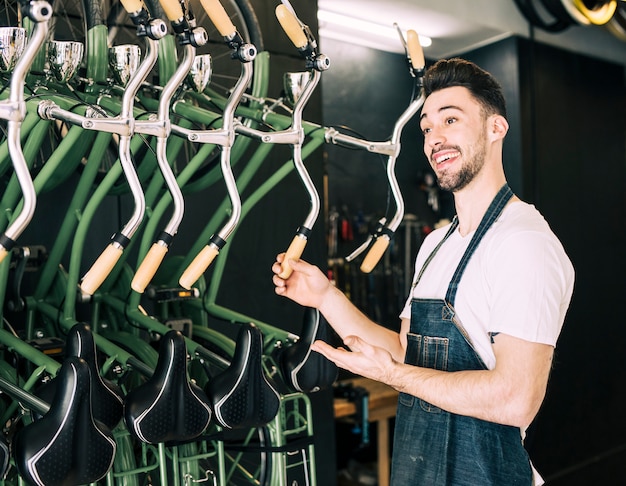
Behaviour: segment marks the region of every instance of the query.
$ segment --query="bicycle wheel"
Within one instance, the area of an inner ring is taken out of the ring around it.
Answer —
[[[231,58],[231,49],[223,43],[223,39],[210,20],[201,5],[199,0],[191,0],[190,5],[192,12],[196,16],[197,24],[205,28],[209,36],[209,42],[203,47],[198,49],[198,54],[210,54],[212,59],[212,77],[210,85],[212,89],[225,97],[227,96],[239,77],[240,71],[240,63]],[[249,0],[222,0],[222,4],[244,41],[254,44],[259,52],[264,51],[264,44],[258,20]]]
[[[50,32],[50,38],[59,41],[75,41],[85,43],[86,39],[87,23],[84,6],[81,0],[52,0],[53,14],[49,24]]]
[[[19,10],[18,2],[14,0],[5,0],[0,3],[0,26],[5,27],[11,27],[19,25],[21,17]]]

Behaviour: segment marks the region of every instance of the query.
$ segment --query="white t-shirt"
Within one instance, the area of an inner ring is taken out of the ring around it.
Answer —
[[[476,351],[490,370],[495,367],[495,359],[491,342],[491,333],[502,333],[530,341],[555,346],[562,327],[573,289],[574,279],[573,267],[562,246],[540,213],[531,205],[517,200],[507,205],[498,219],[486,233],[471,258],[460,281],[454,304],[458,318],[467,332]],[[474,233],[462,237],[457,229],[438,251],[408,298],[400,317],[410,319],[411,298],[444,298],[453,275]],[[420,271],[426,259],[448,231],[447,226],[436,230],[424,240],[416,260],[416,272]]]

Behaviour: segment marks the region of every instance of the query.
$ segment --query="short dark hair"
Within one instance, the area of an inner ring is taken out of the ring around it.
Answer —
[[[501,85],[491,74],[470,61],[458,58],[454,58],[446,60],[440,60],[428,68],[424,76],[423,83],[426,97],[436,91],[450,87],[459,86],[467,88],[475,99],[480,103],[487,115],[496,114],[506,117],[506,104]]]

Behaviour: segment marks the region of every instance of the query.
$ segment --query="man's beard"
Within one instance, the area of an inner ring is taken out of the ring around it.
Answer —
[[[466,163],[462,166],[460,170],[454,173],[449,173],[446,171],[437,175],[437,181],[440,188],[447,191],[454,192],[459,191],[466,187],[475,177],[483,167],[485,163],[486,141],[486,137],[484,131],[477,143],[470,147],[469,154],[470,155]],[[456,148],[462,153],[459,147]]]

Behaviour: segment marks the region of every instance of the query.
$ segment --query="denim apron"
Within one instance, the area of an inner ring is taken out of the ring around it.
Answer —
[[[391,482],[392,486],[458,486],[490,486],[532,485],[532,472],[528,456],[523,446],[519,428],[485,421],[444,411],[412,395],[400,393],[395,425]],[[463,370],[485,370],[486,366],[475,351],[454,310],[455,297],[460,280],[470,258],[484,235],[498,217],[513,194],[506,184],[495,197],[483,218],[457,268],[449,285],[445,299],[412,299],[411,318],[405,363],[423,367],[452,372]],[[430,255],[416,278],[416,285],[435,254],[457,227],[456,217],[449,231]]]

